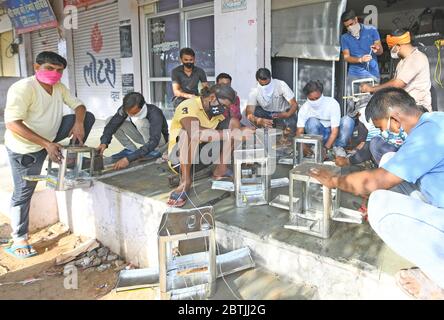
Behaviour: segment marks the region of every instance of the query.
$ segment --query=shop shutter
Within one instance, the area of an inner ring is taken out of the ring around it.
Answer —
[[[58,51],[59,34],[57,28],[49,28],[51,29],[38,30],[31,33],[32,50],[33,58],[34,62],[36,57],[41,51],[52,51],[57,53]]]
[[[97,119],[105,119],[113,114],[121,104],[122,97],[121,88],[121,71],[120,50],[119,21],[118,6],[116,2],[80,11],[78,21],[79,25],[78,29],[73,31],[73,40],[76,89],[77,96],[83,101],[88,109],[93,112]]]

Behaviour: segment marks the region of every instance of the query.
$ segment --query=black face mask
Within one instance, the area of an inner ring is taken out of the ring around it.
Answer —
[[[218,105],[214,106],[211,106],[210,104],[210,110],[209,112],[211,116],[214,116],[223,115],[225,111],[225,109],[224,105],[221,104],[217,98]]]
[[[195,67],[193,66],[196,64],[192,63],[184,63],[183,65],[187,68],[191,69]]]
[[[224,114],[225,110],[225,107],[222,105],[218,105],[216,106],[210,106],[210,115],[215,116],[221,115]]]

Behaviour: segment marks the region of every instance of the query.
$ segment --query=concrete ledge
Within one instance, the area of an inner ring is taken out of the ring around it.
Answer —
[[[29,231],[32,232],[39,230],[59,222],[58,209],[55,193],[53,190],[47,189],[44,183],[40,182],[37,186],[36,190],[31,201]],[[0,166],[0,175],[2,179],[0,182],[0,212],[9,217],[10,203],[13,192],[13,182],[8,161],[6,166]],[[3,145],[0,149],[0,154],[2,149]],[[2,150],[6,152],[6,148]]]
[[[59,221],[58,212],[57,199],[54,191],[49,189],[42,190],[38,190],[35,192],[31,201],[29,228],[29,232],[34,232],[40,230],[56,223]],[[8,216],[9,218],[10,205],[10,201],[12,196],[12,192],[6,192],[2,190],[0,192],[0,212]]]

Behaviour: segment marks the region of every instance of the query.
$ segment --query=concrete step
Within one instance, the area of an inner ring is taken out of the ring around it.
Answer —
[[[294,283],[305,283],[316,287],[318,297],[322,299],[401,299],[405,298],[402,292],[396,287],[393,276],[399,268],[411,265],[391,251],[371,229],[369,225],[360,225],[338,224],[335,231],[330,239],[324,240],[282,228],[288,222],[289,216],[287,211],[267,206],[243,208],[235,208],[233,198],[228,198],[215,205],[217,232],[217,242],[226,250],[233,250],[247,246],[251,249],[256,263],[266,269]],[[150,164],[138,170],[96,181],[91,189],[80,189],[57,194],[61,221],[70,227],[73,232],[95,238],[139,267],[153,267],[158,264],[157,241],[157,232],[162,214],[170,210],[166,205],[166,201],[171,191],[168,187],[167,177],[170,173],[165,165]],[[223,192],[211,190],[211,182],[205,179],[198,182],[189,194],[191,200],[189,206],[201,204],[220,196]]]

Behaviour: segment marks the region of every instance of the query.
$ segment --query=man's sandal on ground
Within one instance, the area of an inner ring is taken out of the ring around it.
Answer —
[[[13,245],[8,248],[5,248],[4,251],[15,258],[20,259],[27,259],[35,256],[38,254],[33,248],[31,245]],[[17,251],[20,250],[25,250],[25,248],[28,252],[28,254],[24,255],[18,254]]]
[[[171,207],[182,208],[186,204],[188,196],[186,192],[179,192],[181,193],[176,192],[172,192],[170,195],[167,205]]]
[[[405,294],[412,298],[422,300],[444,300],[444,289],[440,287],[431,280],[418,268],[414,267],[415,268],[403,269],[401,270],[395,275],[396,283]],[[409,282],[419,287],[419,293],[410,292],[406,286]]]

